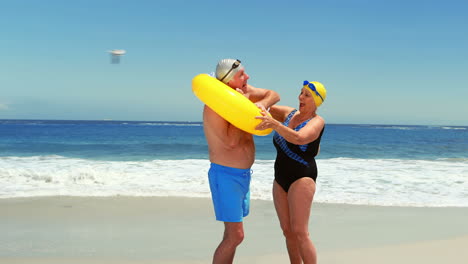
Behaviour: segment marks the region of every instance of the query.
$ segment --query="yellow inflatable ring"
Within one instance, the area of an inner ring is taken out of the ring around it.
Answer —
[[[238,128],[244,131],[255,135],[264,136],[271,133],[273,129],[259,130],[254,129],[256,126],[261,123],[261,120],[254,117],[261,116],[261,112],[258,107],[243,95],[215,78],[205,74],[199,74],[192,79],[192,91],[199,99],[224,119]]]

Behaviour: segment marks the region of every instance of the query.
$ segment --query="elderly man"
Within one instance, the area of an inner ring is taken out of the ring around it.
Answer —
[[[213,263],[232,263],[237,246],[241,243],[244,237],[243,218],[249,214],[251,167],[255,159],[255,148],[253,135],[243,131],[228,122],[205,105],[203,114],[204,130],[209,149],[209,154],[211,165],[208,175],[216,219],[223,222],[225,227],[223,239],[214,253]],[[268,108],[279,101],[280,97],[276,92],[251,86],[247,84],[249,78],[240,60],[224,59],[217,64],[216,71],[216,78],[241,93],[260,108]]]

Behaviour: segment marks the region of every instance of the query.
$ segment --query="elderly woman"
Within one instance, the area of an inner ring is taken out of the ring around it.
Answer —
[[[326,96],[326,91],[322,84],[316,82],[310,83],[305,80],[299,96],[299,110],[286,106],[272,106],[270,110],[271,116],[263,109],[262,116],[256,117],[263,121],[255,128],[260,130],[271,128],[275,130],[273,142],[277,150],[277,155],[275,163],[275,179],[273,185],[273,197],[276,210],[285,238],[288,252],[291,263],[317,263],[316,249],[309,237],[308,225],[311,207],[316,187],[317,169],[315,158],[319,151],[321,137],[324,130],[325,122],[323,118],[316,114],[317,107],[321,105]]]

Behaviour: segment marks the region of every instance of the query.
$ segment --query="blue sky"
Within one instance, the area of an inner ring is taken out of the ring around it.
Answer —
[[[142,1],[61,1],[7,0],[0,3],[0,119],[40,119],[201,121],[202,103],[191,93],[191,80],[196,74],[212,72],[218,60],[224,58],[238,58],[242,61],[250,78],[250,85],[276,90],[281,96],[281,104],[297,107],[297,97],[303,80],[323,82],[328,91],[327,101],[318,110],[328,123],[455,125],[468,125],[468,1],[377,0],[307,1]],[[126,49],[127,53],[118,65],[112,64],[106,51],[111,49]]]

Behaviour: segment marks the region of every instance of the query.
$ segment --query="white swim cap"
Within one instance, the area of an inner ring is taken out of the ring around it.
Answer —
[[[239,70],[244,69],[242,65],[240,60],[232,59],[223,59],[218,62],[216,69],[216,78],[221,81],[225,83],[228,83],[234,76]]]

